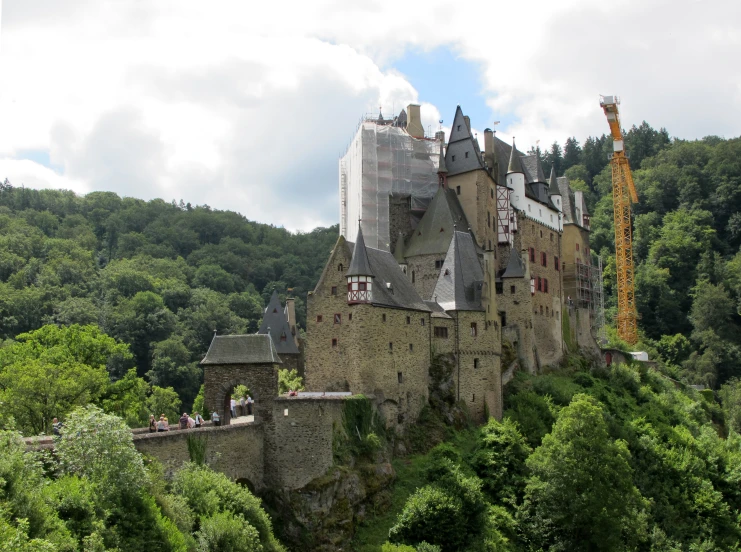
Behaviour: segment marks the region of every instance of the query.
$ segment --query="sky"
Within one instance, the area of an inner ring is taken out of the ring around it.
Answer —
[[[620,95],[623,127],[646,121],[678,138],[694,139],[713,134],[729,138],[741,135],[741,2],[734,0],[493,1],[456,3],[434,0],[325,0],[272,2],[165,0],[0,0],[0,179],[33,188],[66,188],[81,194],[101,190],[144,199],[160,198],[237,211],[250,219],[302,232],[338,222],[338,163],[363,115],[381,110],[388,116],[410,103],[421,103],[424,129],[447,128],[459,104],[479,133],[491,126],[504,141],[516,137],[519,150],[605,133],[608,128],[599,105],[599,93]]]

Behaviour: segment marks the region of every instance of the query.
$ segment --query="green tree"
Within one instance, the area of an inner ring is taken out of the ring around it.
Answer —
[[[295,369],[287,370],[289,369],[280,369],[278,373],[279,383],[279,393],[287,393],[291,390],[298,391],[304,390],[303,378],[298,375],[298,371]]]
[[[624,442],[610,440],[602,409],[595,399],[578,393],[569,405],[561,410],[551,433],[544,437],[542,445],[528,458],[526,463],[532,474],[527,483],[523,518],[536,542],[541,546],[555,550],[621,550],[634,545],[644,538],[641,512],[645,506],[645,501],[633,484],[629,450]]]

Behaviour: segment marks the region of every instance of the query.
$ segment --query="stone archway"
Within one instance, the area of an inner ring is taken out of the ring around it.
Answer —
[[[204,387],[205,403],[211,413],[215,409],[220,416],[222,425],[229,425],[231,418],[229,403],[233,389],[239,385],[246,385],[250,390],[254,401],[253,412],[255,422],[266,422],[272,419],[272,402],[278,395],[278,366],[274,364],[214,364],[205,366],[204,373]]]

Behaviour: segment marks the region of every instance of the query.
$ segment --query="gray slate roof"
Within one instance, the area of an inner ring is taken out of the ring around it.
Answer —
[[[246,364],[282,364],[269,333],[245,335],[214,336],[208,351],[201,363],[203,365]]]
[[[468,233],[456,231],[451,242],[440,274],[433,295],[439,305],[446,311],[483,311],[481,300],[484,278],[483,270],[480,264],[472,236]]]
[[[524,264],[521,259],[519,253],[512,247],[507,266],[501,277],[502,279],[507,278],[519,278],[524,277],[525,273]]]
[[[366,251],[365,243],[362,232],[362,225],[359,225],[358,232],[350,265],[346,274],[348,276],[357,276],[359,275],[368,276],[372,275]]]
[[[515,142],[513,138],[513,143],[510,149],[509,158],[509,162],[507,170],[507,174],[512,173],[524,173],[524,171],[521,160],[521,156],[520,152],[516,148]]]
[[[454,225],[456,225],[458,230],[466,230],[469,224],[454,190],[440,187],[417,226],[406,248],[405,257],[434,254],[443,255],[447,252],[453,235]]]
[[[269,331],[276,349],[279,354],[300,354],[292,335],[285,310],[281,305],[280,300],[276,291],[274,291],[271,297],[269,304],[265,310],[263,318],[258,334],[265,334]]]
[[[450,176],[485,168],[478,144],[472,135],[459,105],[457,106],[450,137],[445,154],[445,165]]]
[[[552,166],[549,181],[548,195],[550,196],[557,195],[561,195],[559,188],[555,171],[555,166]]]
[[[562,198],[562,202],[564,219],[564,223],[571,224],[583,225],[583,220],[576,220],[576,199],[574,191],[570,187],[568,177],[558,177],[557,182]],[[582,215],[589,215],[585,201],[580,207],[582,210]]]
[[[521,157],[522,164],[526,177],[526,182],[531,183],[546,183],[546,179],[542,167],[542,165],[537,155],[532,154]]]

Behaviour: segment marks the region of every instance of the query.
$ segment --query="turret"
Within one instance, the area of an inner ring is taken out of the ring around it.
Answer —
[[[372,302],[373,273],[372,273],[365,245],[361,226],[359,225],[358,232],[350,265],[346,274],[347,280],[347,288],[348,292],[347,297],[348,304],[367,303]]]
[[[549,181],[548,194],[551,200],[558,210],[560,214],[562,211],[562,201],[561,192],[558,186],[558,184],[554,166],[552,166]]]
[[[525,200],[525,175],[519,153],[517,152],[514,137],[513,139],[510,158],[506,178],[507,187],[512,190],[511,199],[511,203],[513,207],[523,209]]]

